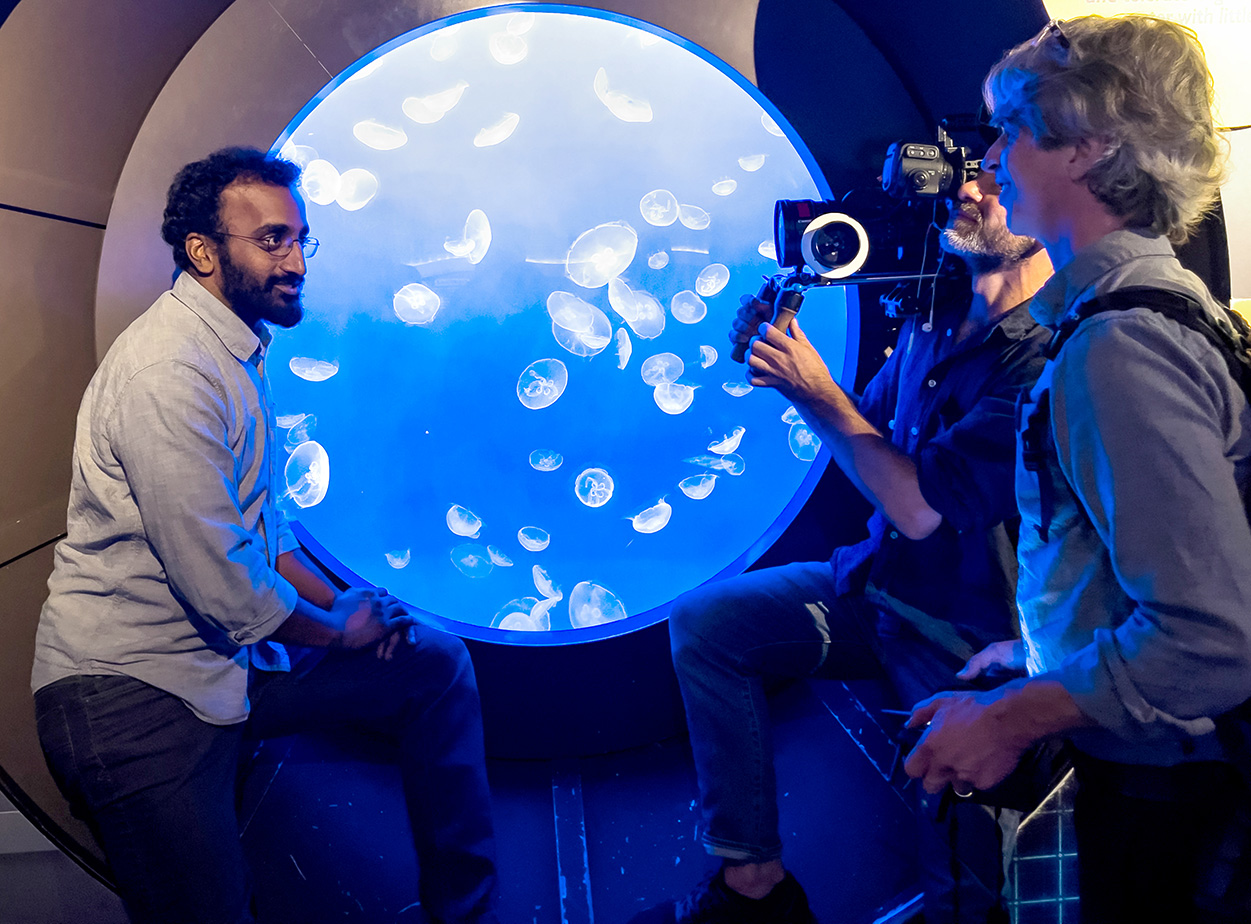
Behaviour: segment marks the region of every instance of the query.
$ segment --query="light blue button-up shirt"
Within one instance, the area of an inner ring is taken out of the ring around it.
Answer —
[[[78,413],[66,538],[56,547],[55,565],[37,633],[33,689],[75,674],[125,674],[180,697],[202,720],[230,725],[246,719],[249,648],[272,634],[294,610],[297,592],[275,569],[277,556],[297,545],[277,507],[272,408],[263,371],[268,331],[255,332],[186,272],[113,345],[88,386]],[[281,666],[281,652],[270,652],[271,666]]]

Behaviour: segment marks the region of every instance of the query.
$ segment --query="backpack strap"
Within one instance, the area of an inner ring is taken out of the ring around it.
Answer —
[[[1046,358],[1054,360],[1064,345],[1086,319],[1104,311],[1146,308],[1163,315],[1183,326],[1201,334],[1222,354],[1231,375],[1247,395],[1251,398],[1251,328],[1242,317],[1228,308],[1223,308],[1232,333],[1214,323],[1202,305],[1190,295],[1149,286],[1136,286],[1116,290],[1082,303],[1074,314],[1064,319],[1045,348]]]

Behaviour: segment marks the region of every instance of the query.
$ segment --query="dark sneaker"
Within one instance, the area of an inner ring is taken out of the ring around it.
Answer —
[[[790,873],[762,899],[749,899],[725,885],[723,871],[719,871],[680,900],[656,906],[632,918],[629,924],[816,924],[803,889]]]

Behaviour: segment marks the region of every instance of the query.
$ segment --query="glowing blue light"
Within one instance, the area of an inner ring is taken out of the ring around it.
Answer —
[[[330,83],[285,132],[276,148],[303,166],[310,227],[322,244],[306,278],[304,323],[276,334],[268,367],[287,442],[292,513],[345,567],[438,618],[523,640],[612,631],[658,613],[682,591],[743,567],[787,522],[816,479],[815,437],[799,446],[779,394],[747,385],[743,367],[717,359],[742,295],[778,269],[759,242],[769,237],[776,198],[827,198],[828,192],[754,87],[696,47],[621,16],[529,3],[524,9],[479,10],[437,23],[390,43]],[[808,300],[805,330],[836,368],[846,351],[844,299],[833,291]],[[635,348],[645,360],[628,369]]]

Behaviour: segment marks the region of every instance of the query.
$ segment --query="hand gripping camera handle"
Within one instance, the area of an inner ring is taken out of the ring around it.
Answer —
[[[756,296],[757,300],[767,303],[773,307],[775,317],[773,321],[774,327],[778,326],[777,319],[778,310],[776,304],[780,288],[776,279],[769,276],[765,281]],[[743,341],[735,344],[731,357],[734,362],[744,363],[748,346],[748,341]],[[789,319],[795,315],[792,311],[781,326],[789,324]]]

